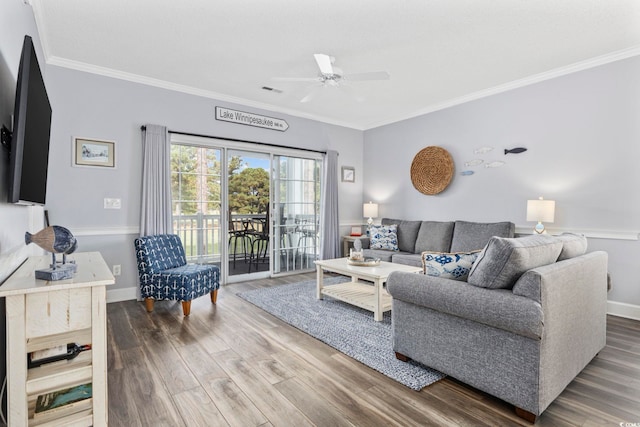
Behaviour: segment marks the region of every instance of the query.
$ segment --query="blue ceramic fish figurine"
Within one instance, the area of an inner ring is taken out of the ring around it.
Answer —
[[[508,149],[504,149],[504,154],[506,155],[511,153],[512,154],[518,154],[527,151],[527,149],[523,147],[516,147],[518,148]]]
[[[25,243],[27,244],[34,243],[48,252],[56,253],[71,254],[77,249],[77,240],[67,228],[54,225],[45,228],[34,234],[27,232],[25,234]]]

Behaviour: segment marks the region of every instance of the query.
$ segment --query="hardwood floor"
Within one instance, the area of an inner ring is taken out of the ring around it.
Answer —
[[[180,302],[157,302],[153,314],[146,313],[144,303],[132,301],[108,304],[108,346],[109,426],[466,426],[526,426],[530,424],[516,417],[512,406],[450,378],[445,379],[416,392],[384,376],[283,322],[236,296],[237,292],[258,287],[315,279],[315,274],[308,274],[222,286],[215,307],[207,296],[193,301],[190,316],[183,318]],[[535,423],[540,426],[601,426],[640,425],[640,322],[609,316],[608,321],[607,346],[566,389]]]

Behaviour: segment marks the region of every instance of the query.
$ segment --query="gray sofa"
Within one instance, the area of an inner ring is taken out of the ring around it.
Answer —
[[[387,282],[387,289],[393,298],[392,316],[393,348],[400,360],[413,359],[514,405],[518,415],[533,422],[605,345],[606,329],[607,254],[603,252],[586,253],[586,237],[573,235],[553,236],[533,235],[513,239],[491,238],[473,266],[466,282],[425,275],[393,272]]]
[[[441,222],[437,221],[411,221],[398,219],[382,218],[381,225],[397,224],[397,240],[399,251],[394,251],[375,249],[369,249],[370,239],[366,238],[361,238],[364,256],[378,258],[382,261],[398,263],[415,266],[422,266],[421,253],[425,251],[440,252],[465,252],[483,249],[492,236],[507,237],[514,237],[515,225],[509,222],[482,223],[478,222],[458,221]]]

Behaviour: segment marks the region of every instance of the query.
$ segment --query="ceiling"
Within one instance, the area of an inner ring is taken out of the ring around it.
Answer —
[[[186,0],[24,0],[33,6],[39,32],[48,63],[162,87],[363,130],[391,123],[499,92],[620,59],[640,54],[640,0],[250,0],[240,1]],[[319,72],[314,53],[330,54],[345,74],[384,70],[390,72],[390,80],[350,82],[347,87],[325,87],[310,103],[299,102],[309,91],[310,83],[274,81],[273,77],[317,77]],[[263,85],[279,91],[263,90]]]

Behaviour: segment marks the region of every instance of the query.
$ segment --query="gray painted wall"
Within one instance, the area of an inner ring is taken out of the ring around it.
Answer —
[[[533,223],[526,223],[526,200],[543,196],[557,201],[554,229],[579,231],[602,230],[636,233],[640,232],[640,198],[635,187],[640,183],[640,119],[640,57],[634,57],[478,100],[409,120],[366,131],[364,156],[365,172],[365,198],[380,202],[380,216],[413,219],[491,221],[509,220],[520,226],[533,227]],[[605,239],[589,239],[590,249],[608,250],[614,287],[608,300],[640,305],[639,275],[633,265],[640,257],[640,242]],[[409,171],[414,156],[423,148],[432,145],[440,146],[451,152],[456,170],[450,186],[437,196],[420,194],[412,185]],[[475,158],[505,161],[505,165],[499,168],[465,167],[464,163]],[[522,154],[504,156],[504,148],[525,147],[529,150]],[[483,146],[496,147],[485,155],[475,155],[474,150]],[[460,172],[473,169],[474,175],[461,177]]]
[[[86,235],[87,230],[105,230],[139,226],[141,175],[141,125],[149,123],[166,125],[170,130],[318,150],[338,150],[340,164],[354,166],[358,172],[362,172],[363,132],[352,129],[221,102],[209,99],[50,65],[48,75],[48,88],[54,110],[52,129],[47,205],[52,223],[64,225],[78,235],[79,251],[101,251],[108,265],[121,264],[123,273],[109,290],[137,287],[137,276],[133,246],[134,234]],[[76,136],[116,141],[116,170],[72,166],[72,138]],[[286,133],[214,120],[214,106],[222,106],[285,119],[290,126]],[[355,183],[341,183],[339,189],[341,218],[361,217],[362,179]],[[103,210],[103,201],[105,197],[122,199],[122,208],[118,210]]]

